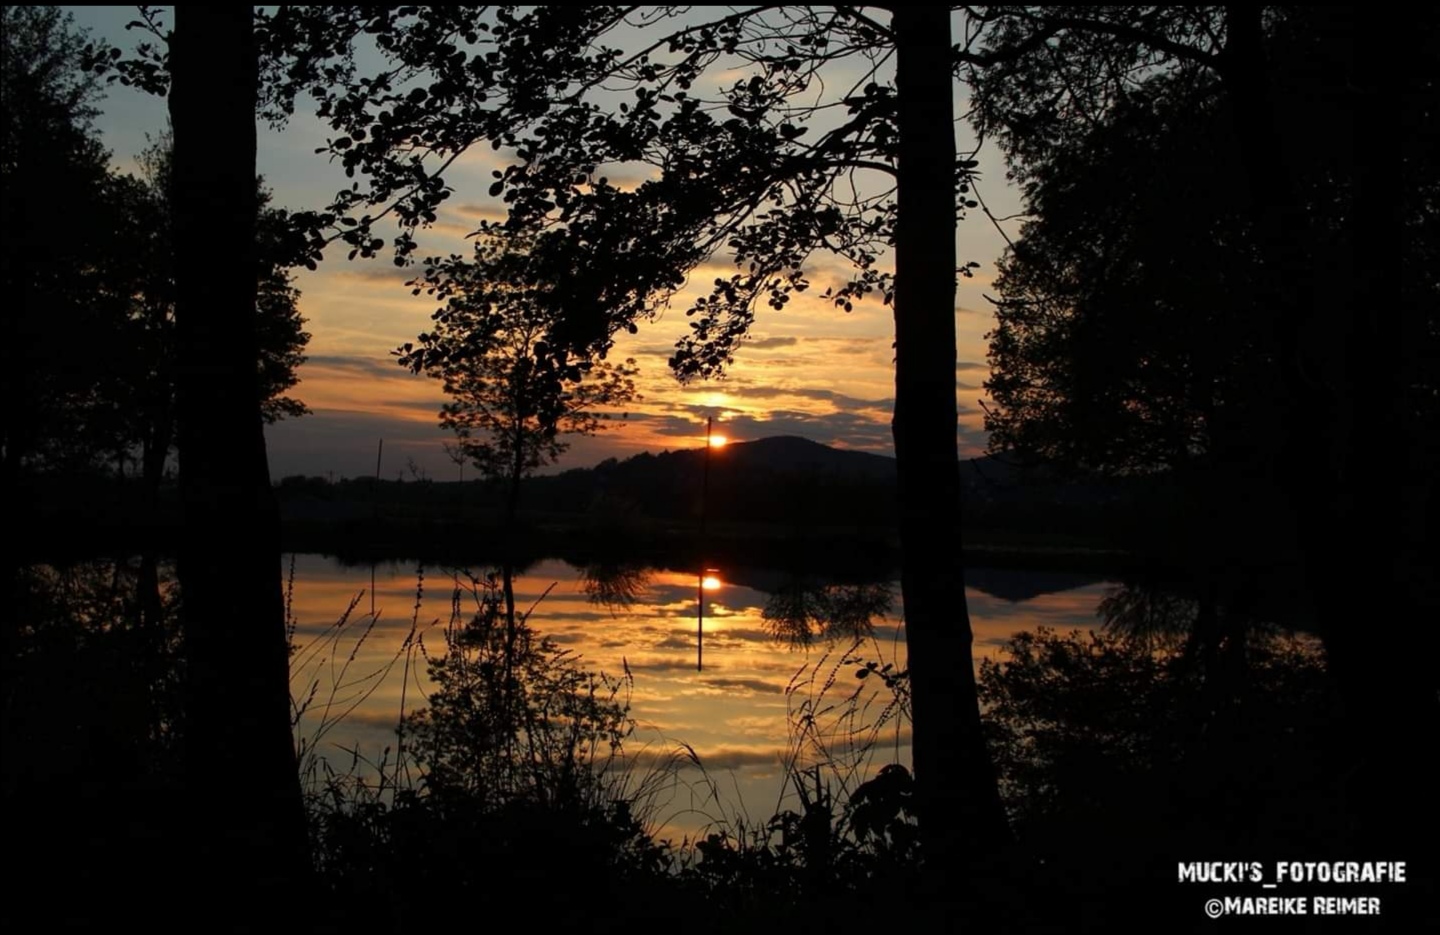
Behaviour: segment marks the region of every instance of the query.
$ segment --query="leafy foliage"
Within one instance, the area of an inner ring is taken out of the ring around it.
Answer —
[[[1259,346],[1264,322],[1254,303],[1253,240],[1241,206],[1228,197],[1239,178],[1227,115],[1213,106],[1214,90],[1177,88],[1174,82],[1157,82],[1130,97],[1095,128],[1083,149],[1059,153],[1027,191],[1033,214],[999,266],[995,330],[989,335],[992,375],[985,385],[995,402],[985,421],[994,451],[1019,449],[1074,468],[1120,473],[1183,467],[1200,458],[1237,450],[1254,412],[1252,399],[1266,359]]]
[[[102,448],[105,461],[114,450],[114,411],[98,402],[119,375],[108,352],[115,342],[124,312],[123,290],[116,290],[109,262],[123,245],[116,236],[120,213],[105,153],[93,124],[100,88],[76,66],[84,37],[57,8],[4,6],[3,12],[3,80],[1,86],[0,188],[5,219],[0,267],[7,308],[4,318],[3,425],[4,461],[7,473],[31,463],[76,464]],[[89,452],[75,452],[72,442],[83,437],[93,444]],[[57,340],[56,322],[66,322],[65,341]],[[94,222],[75,226],[74,218],[87,217]]]
[[[614,330],[578,346],[561,338],[567,319],[549,300],[557,287],[533,251],[534,240],[494,236],[478,241],[474,262],[457,256],[431,262],[416,289],[447,301],[434,315],[435,328],[397,350],[400,364],[441,380],[452,401],[442,407],[440,425],[456,433],[458,449],[486,476],[510,481],[513,489],[525,475],[557,459],[567,446],[562,434],[590,435],[603,428],[612,414],[603,409],[636,400],[633,359],[617,365],[603,360]]]
[[[834,645],[837,641],[868,638],[873,630],[874,618],[888,613],[895,596],[887,583],[836,584],[819,582],[802,576],[796,576],[769,597],[761,613],[765,623],[774,638],[794,648],[807,647],[819,639]]]
[[[257,179],[257,236],[258,254],[256,322],[259,351],[258,365],[262,416],[267,423],[310,413],[303,402],[283,394],[299,382],[297,371],[306,358],[303,351],[311,336],[303,330],[306,321],[298,311],[299,292],[294,286],[290,269],[298,264],[289,211],[271,206],[272,196],[261,179]],[[172,142],[168,134],[153,143],[139,158],[145,178],[142,196],[149,200],[149,223],[143,235],[149,245],[146,265],[149,278],[139,299],[147,327],[160,333],[149,340],[166,349],[173,346],[175,274],[171,245],[173,182],[171,163]],[[174,364],[166,363],[164,370],[169,374]]]
[[[174,439],[175,337],[174,333],[175,267],[172,244],[169,138],[161,139],[139,157],[143,178],[114,173],[92,122],[101,88],[99,77],[84,70],[85,38],[54,8],[5,7],[4,103],[5,283],[16,313],[7,317],[7,346],[18,349],[12,366],[6,366],[6,461],[50,468],[107,466],[134,456],[150,466],[163,465]],[[288,212],[268,206],[262,189],[258,315],[262,409],[267,422],[309,411],[285,392],[296,384],[308,336],[288,269],[297,262],[295,233]],[[53,345],[55,321],[66,321],[65,353],[17,353],[19,349]]]
[[[140,560],[91,560],[45,566],[12,566],[7,569],[7,605],[0,668],[6,690],[0,706],[0,738],[5,754],[0,764],[0,794],[11,816],[6,827],[11,841],[32,856],[13,872],[14,885],[39,890],[50,868],[63,862],[68,880],[94,898],[38,907],[13,902],[0,911],[4,925],[43,923],[58,929],[92,930],[114,919],[118,907],[160,873],[180,873],[183,823],[174,806],[185,793],[186,698],[178,611],[180,602],[171,570],[148,556]]]
[[[646,776],[624,757],[623,745],[634,729],[629,713],[630,675],[615,680],[585,669],[577,658],[534,632],[523,617],[511,623],[496,574],[456,585],[442,651],[426,659],[431,686],[425,706],[405,716],[397,729],[402,749],[364,766],[357,751],[348,773],[335,770],[327,761],[310,770],[309,800],[316,857],[327,884],[343,895],[365,896],[365,910],[399,918],[417,885],[442,888],[448,895],[492,895],[496,887],[533,888],[541,879],[557,887],[547,908],[562,918],[580,918],[617,886],[661,878],[669,859],[666,849],[652,840],[645,825],[657,775]],[[401,653],[424,653],[425,644],[417,625]]]
[[[633,560],[615,559],[601,559],[585,566],[582,571],[582,588],[589,602],[605,607],[614,615],[623,610],[628,611],[647,594],[653,575],[647,567]],[[607,535],[617,533],[616,518],[601,516],[601,522],[611,523],[602,530]],[[609,502],[601,501],[601,513],[608,512]]]
[[[497,174],[489,194],[505,199],[512,231],[543,224],[558,234],[537,244],[537,253],[571,265],[582,256],[585,274],[566,278],[570,316],[630,324],[649,317],[700,262],[722,250],[732,255],[738,272],[720,279],[686,311],[696,319],[671,363],[682,377],[716,373],[745,337],[760,302],[779,309],[811,285],[806,260],[815,250],[831,250],[853,266],[855,275],[826,294],[838,308],[875,293],[889,300],[894,284],[882,261],[894,237],[895,89],[888,70],[894,51],[890,27],[860,10],[787,7],[690,14],[678,9],[589,6],[518,11],[511,8],[361,9],[341,13],[288,7],[256,18],[267,68],[265,115],[284,121],[307,92],[337,133],[325,151],[358,180],[314,220],[365,256],[384,246],[372,228],[385,213],[398,219],[397,264],[414,249],[413,229],[433,223],[450,192],[443,174],[460,156],[484,141],[517,157]],[[361,41],[372,42],[388,66],[372,75],[361,74],[353,51]],[[967,192],[973,161],[965,159],[955,169],[961,193]],[[638,185],[615,181],[639,174]]]
[[[545,806],[603,802],[603,772],[633,728],[625,695],[631,680],[614,681],[581,668],[565,649],[534,633],[522,617],[510,632],[495,578],[473,583],[469,594],[477,605],[468,620],[452,621],[445,634],[445,653],[429,660],[429,675],[435,686],[426,708],[407,718],[403,726],[411,754],[424,774],[423,787],[432,795],[465,799],[483,811],[521,799]]]
[[[1321,658],[1312,642],[1257,633],[1247,640],[1244,678],[1219,685],[1179,640],[1163,644],[1112,631],[1062,634],[1043,628],[1014,636],[1007,645],[1007,659],[981,661],[980,692],[989,712],[990,741],[1002,779],[1002,789],[1017,819],[1033,826],[1065,817],[1114,814],[1124,799],[1142,787],[1170,789],[1169,782],[1218,783],[1240,763],[1246,763],[1256,784],[1246,792],[1247,807],[1254,807],[1270,789],[1303,786],[1333,701]]]
[[[1342,362],[1344,339],[1328,334],[1356,300],[1348,284],[1367,272],[1355,218],[1389,196],[1420,206],[1433,194],[1437,160],[1419,128],[1433,114],[1434,82],[1418,59],[1397,62],[1393,75],[1380,80],[1357,56],[1355,12],[1313,8],[1270,8],[1254,14],[1257,49],[1244,49],[1250,14],[1235,8],[1142,6],[1070,10],[1040,7],[985,7],[982,46],[996,64],[968,70],[978,128],[1002,144],[1032,216],[1000,265],[996,329],[991,333],[988,427],[994,449],[1021,448],[1063,463],[1115,473],[1196,467],[1257,477],[1274,467],[1263,463],[1300,413],[1314,413],[1318,432],[1368,365]],[[1439,291],[1427,286],[1436,239],[1421,210],[1402,218],[1403,296],[1360,300],[1402,302],[1407,347],[1434,349]],[[1391,142],[1359,142],[1351,132],[1365,103],[1349,75],[1363,72],[1394,95],[1410,126]],[[1429,350],[1397,355],[1408,384],[1395,397],[1407,434],[1435,432],[1434,390],[1418,362]],[[1360,192],[1367,150],[1394,155],[1396,191]],[[1347,288],[1316,288],[1317,269],[1338,278]],[[1420,17],[1412,25],[1421,34],[1435,29]],[[1263,134],[1245,107],[1263,115]],[[1296,451],[1316,443],[1308,431]]]

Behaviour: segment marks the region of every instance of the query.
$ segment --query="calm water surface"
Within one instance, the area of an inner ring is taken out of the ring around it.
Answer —
[[[831,755],[846,756],[841,739],[881,715],[889,696],[877,679],[856,680],[856,663],[843,661],[850,642],[795,651],[774,640],[761,613],[772,592],[782,586],[784,576],[762,570],[720,572],[721,586],[705,593],[704,668],[696,671],[697,585],[695,574],[652,570],[634,606],[613,610],[590,601],[579,568],[551,559],[527,569],[516,581],[517,609],[530,608],[531,627],[573,653],[584,667],[617,676],[627,668],[633,677],[630,702],[637,729],[626,750],[657,758],[688,744],[706,770],[685,769],[658,807],[657,820],[678,836],[701,830],[708,821],[745,815],[758,822],[768,818],[787,795],[782,765],[795,759],[805,766],[820,754],[796,734],[796,715],[808,703],[831,741]],[[297,697],[314,696],[297,732],[342,771],[355,751],[372,761],[395,744],[398,715],[423,705],[429,687],[421,654],[407,667],[400,650],[413,627],[426,654],[441,655],[455,587],[469,580],[462,569],[397,563],[349,568],[325,555],[293,555],[292,614],[298,646],[291,686]],[[974,569],[966,587],[978,659],[1000,657],[1005,643],[1015,632],[1045,626],[1064,631],[1097,627],[1096,606],[1113,583],[1082,575]],[[903,667],[906,659],[896,585],[893,605],[855,655]],[[892,761],[909,762],[908,728],[893,719],[871,734],[875,742],[853,776]],[[841,721],[846,697],[858,691],[859,716],[852,722]]]

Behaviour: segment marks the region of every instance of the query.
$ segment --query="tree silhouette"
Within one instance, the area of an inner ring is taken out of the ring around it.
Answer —
[[[434,315],[435,327],[397,350],[401,365],[441,380],[451,400],[440,411],[440,425],[456,433],[458,448],[486,478],[504,485],[502,591],[512,648],[517,631],[514,590],[515,561],[512,556],[522,481],[537,469],[556,460],[568,446],[563,435],[591,435],[606,425],[611,413],[604,410],[635,400],[634,360],[615,365],[600,359],[610,345],[611,333],[583,349],[556,339],[566,319],[547,298],[557,287],[543,275],[535,276],[534,238],[494,235],[477,241],[473,261],[454,255],[445,260],[432,259],[415,287],[447,301]]]
[[[261,400],[290,385],[304,337],[283,262],[276,258],[257,278],[257,187],[254,158],[254,56],[248,17],[182,10],[174,41],[174,174],[167,190],[113,174],[89,124],[94,83],[80,68],[92,52],[53,9],[4,8],[5,284],[18,305],[6,346],[17,365],[7,370],[5,471],[54,466],[62,444],[86,462],[143,447],[147,472],[156,473],[177,434],[185,527],[176,554],[183,592],[185,797],[174,805],[188,817],[189,874],[181,886],[240,908],[232,922],[259,917],[255,896],[294,881],[306,864],[306,831],[289,728],[288,653],[279,578],[278,523],[264,457]],[[159,593],[153,554],[141,564],[142,599]],[[273,306],[257,314],[257,279],[266,277]],[[261,354],[260,319],[274,327],[269,360]],[[181,827],[146,816],[139,827]]]
[[[531,240],[496,235],[477,242],[473,261],[458,256],[432,260],[415,287],[447,301],[434,315],[435,327],[396,351],[401,365],[440,380],[452,400],[441,408],[440,425],[456,433],[458,449],[487,478],[504,483],[507,526],[515,520],[522,480],[537,469],[553,462],[569,447],[564,435],[590,435],[605,427],[612,414],[605,410],[636,400],[633,359],[616,365],[597,358],[610,343],[608,334],[602,346],[587,353],[555,341],[554,335],[563,322],[545,296],[556,287],[529,272]]]
[[[996,328],[989,336],[992,373],[985,386],[994,403],[985,420],[992,450],[1030,452],[1058,465],[1114,475],[1178,469],[1237,445],[1225,435],[1246,424],[1258,362],[1252,239],[1242,206],[1229,199],[1240,173],[1226,116],[1215,111],[1213,89],[1176,88],[1173,81],[1132,95],[1099,125],[1083,145],[1057,153],[1026,187],[1030,217],[998,266]]]
[[[1082,11],[1026,7],[985,8],[986,48],[1001,65],[972,72],[981,127],[1001,139],[1036,210],[1058,212],[1035,223],[1010,257],[996,345],[997,427],[1013,440],[1091,452],[1094,463],[1141,437],[1164,448],[1141,455],[1151,465],[1202,455],[1238,475],[1255,513],[1234,537],[1257,524],[1274,535],[1269,561],[1279,554],[1298,564],[1311,605],[1305,610],[1327,642],[1327,659],[1347,698],[1355,799],[1367,816],[1365,835],[1414,847],[1412,809],[1429,807],[1410,734],[1434,728],[1436,680],[1412,660],[1429,657],[1430,632],[1409,627],[1436,614],[1438,590],[1416,559],[1433,546],[1437,437],[1435,369],[1423,363],[1440,347],[1434,210],[1440,163],[1435,151],[1437,18],[1427,11],[1393,23],[1354,8],[1118,7]],[[1388,636],[1417,645],[1396,657],[1392,640],[1360,622],[1372,618],[1360,595],[1337,584],[1345,578],[1399,583]],[[1175,255],[1167,261],[1144,243],[1161,180],[1172,185]],[[1083,201],[1071,187],[1088,181],[1125,203],[1100,206],[1085,244],[1058,229]],[[1120,134],[1142,128],[1146,138],[1121,140],[1128,184],[1107,186],[1087,164],[1113,153]],[[1184,349],[1176,339],[1202,321],[1217,331]],[[1216,180],[1180,179],[1199,162],[1217,174]],[[1341,530],[1363,555],[1336,544]],[[1105,411],[1131,421],[1098,421]],[[1196,150],[1181,155],[1188,134]],[[1088,428],[1103,437],[1078,440]]]
[[[132,246],[137,261],[132,288],[132,306],[126,322],[128,343],[115,351],[127,359],[127,398],[122,401],[129,419],[126,443],[139,453],[143,477],[151,491],[158,491],[175,439],[175,262],[173,251],[174,178],[169,134],[152,144],[140,157],[143,179],[132,183],[124,241]],[[287,251],[291,231],[287,212],[270,206],[269,191],[257,179],[257,290],[255,324],[257,336],[260,407],[266,423],[309,413],[303,402],[284,394],[298,383],[298,367],[305,361],[304,348],[308,340],[289,269],[299,261]]]
[[[260,400],[256,319],[257,217],[255,104],[256,58],[249,11],[179,7],[169,49],[172,76],[169,101],[174,137],[174,205],[176,280],[177,417],[180,481],[186,523],[177,565],[182,591],[188,698],[188,795],[196,821],[195,893],[230,905],[240,926],[274,910],[272,899],[295,884],[306,866],[306,827],[290,725],[287,640],[280,575],[278,513],[268,477]]]
[[[810,286],[805,260],[815,251],[830,250],[854,265],[854,275],[825,294],[839,308],[874,293],[895,307],[896,405],[893,425],[900,479],[903,594],[913,680],[917,793],[935,868],[961,853],[983,854],[1009,836],[979,726],[959,539],[960,511],[956,434],[953,234],[959,202],[938,192],[968,193],[973,162],[956,159],[952,107],[954,62],[968,54],[950,44],[950,12],[897,8],[887,20],[858,9],[766,8],[681,15],[673,8],[584,7],[514,10],[359,11],[337,17],[288,8],[261,19],[262,46],[272,51],[267,114],[284,118],[301,90],[312,94],[337,134],[328,150],[357,179],[316,222],[364,253],[383,245],[370,228],[385,213],[400,221],[397,263],[414,247],[413,228],[432,222],[449,192],[440,174],[471,146],[487,140],[516,154],[490,190],[508,203],[511,230],[543,225],[566,235],[543,243],[540,255],[575,272],[552,298],[567,309],[556,342],[579,349],[653,314],[658,299],[682,287],[686,273],[719,250],[732,252],[738,269],[687,310],[695,319],[671,362],[682,378],[715,373],[732,358],[762,302],[778,309]],[[360,33],[373,34],[390,67],[363,79],[344,50]],[[632,188],[610,181],[605,166],[643,167],[650,176]],[[385,210],[354,219],[352,209],[376,205]]]
[[[123,316],[123,297],[115,295],[113,269],[120,209],[106,153],[92,124],[100,87],[79,67],[84,38],[56,8],[5,6],[3,12],[0,99],[0,185],[5,219],[0,267],[6,301],[0,435],[5,488],[14,492],[21,471],[41,467],[86,466],[98,451],[108,463],[117,447],[115,412],[98,402],[119,378],[110,356]],[[57,322],[65,322],[65,341],[56,342]],[[94,223],[73,224],[81,216]]]
[[[5,227],[5,280],[16,300],[16,314],[6,318],[15,366],[6,368],[5,471],[112,468],[134,460],[151,489],[158,488],[174,440],[174,259],[172,255],[169,141],[164,137],[140,156],[142,179],[115,172],[91,122],[101,89],[96,76],[86,72],[84,37],[54,8],[5,7],[5,206],[14,223]],[[306,413],[305,405],[283,393],[295,384],[307,339],[287,269],[296,262],[288,213],[268,206],[262,194],[259,311],[261,392],[267,421]],[[33,353],[53,341],[55,321],[67,323],[66,353]]]

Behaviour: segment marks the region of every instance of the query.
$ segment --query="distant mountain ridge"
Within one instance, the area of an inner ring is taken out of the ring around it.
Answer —
[[[812,472],[831,473],[884,480],[894,478],[896,460],[890,456],[862,451],[836,448],[799,436],[781,435],[746,441],[734,441],[711,451],[712,467],[723,458],[737,469],[762,469],[784,472]],[[698,450],[684,453],[699,458],[704,452]]]
[[[711,470],[727,467],[736,470],[761,470],[785,473],[819,473],[894,482],[896,475],[896,459],[892,456],[857,450],[836,448],[801,436],[779,435],[748,441],[733,441],[711,452]],[[962,482],[968,487],[1009,487],[1026,482],[1027,476],[1036,479],[1037,470],[1023,464],[1011,455],[999,453],[960,460]],[[655,458],[662,461],[671,460],[686,466],[699,463],[704,454],[703,448],[662,452],[658,455],[643,453],[621,461],[611,459],[589,470],[596,470],[610,464],[620,467],[636,459]]]
[[[659,517],[698,516],[703,485],[707,511],[711,516],[758,521],[885,525],[895,521],[896,458],[872,452],[840,449],[798,436],[775,436],[731,443],[708,451],[700,447],[607,460],[593,467],[527,480],[525,499],[533,508],[564,511],[586,511],[603,498],[621,502],[636,513]],[[1000,504],[1030,508],[1047,503],[1091,503],[1106,499],[1109,490],[1093,484],[1061,483],[1042,469],[1028,467],[1006,454],[961,460],[960,470],[967,510]]]
[[[698,526],[702,515],[713,531],[723,526],[778,529],[797,537],[860,531],[892,536],[897,524],[896,459],[872,452],[840,449],[796,436],[773,436],[707,450],[701,446],[608,459],[594,466],[527,478],[521,494],[521,516],[535,523],[582,522],[585,528],[611,530],[620,535],[650,522]],[[1159,501],[1128,482],[1071,479],[1042,466],[1028,466],[1014,456],[1001,454],[960,461],[965,530],[985,529],[1052,540],[1058,535],[1092,538],[1098,529],[1117,529],[1153,513]],[[278,485],[286,519],[298,521],[355,521],[387,513],[411,521],[500,514],[504,502],[501,486],[482,482],[388,482],[362,478],[330,485],[320,478],[286,478]]]
[[[742,469],[762,469],[786,472],[822,472],[885,480],[894,480],[896,464],[894,456],[859,450],[836,448],[801,436],[779,435],[748,441],[733,441],[711,452],[712,468],[723,461]],[[1017,482],[1019,474],[1027,469],[1006,455],[984,455],[975,458],[961,459],[962,476],[967,482],[1008,484]],[[668,451],[657,454],[646,452],[621,461],[610,459],[595,468],[574,470],[593,470],[605,464],[622,465],[638,458],[674,459],[678,462],[698,462],[703,456],[703,448]]]

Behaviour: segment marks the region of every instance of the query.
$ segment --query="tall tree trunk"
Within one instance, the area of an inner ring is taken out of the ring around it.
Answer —
[[[896,37],[899,135],[895,316],[896,396],[893,425],[899,483],[903,598],[913,705],[914,757],[921,830],[929,866],[942,872],[959,859],[992,854],[1010,838],[981,724],[972,657],[972,634],[964,589],[955,378],[955,160],[949,8],[898,7],[891,20]]]
[[[238,930],[255,925],[282,904],[268,900],[290,893],[306,864],[306,828],[290,725],[287,640],[283,609],[277,507],[269,482],[258,382],[255,132],[257,65],[249,7],[180,7],[172,40],[170,113],[174,131],[177,383],[177,432],[184,529],[178,559],[188,680],[187,769],[194,828],[197,896],[217,898]]]

